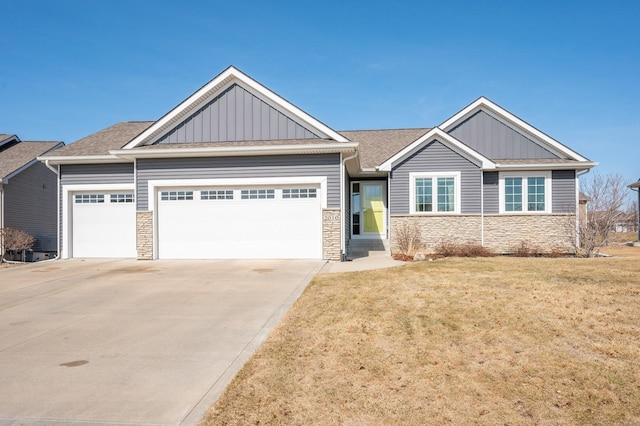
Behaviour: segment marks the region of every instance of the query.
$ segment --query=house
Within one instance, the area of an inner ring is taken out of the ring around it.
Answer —
[[[396,251],[398,230],[407,225],[421,228],[423,241],[430,249],[440,242],[473,242],[503,252],[524,240],[535,245],[570,250],[578,203],[578,174],[595,164],[482,96],[434,128],[383,130],[336,131],[235,68],[231,66],[156,121],[118,123],[40,158],[59,173],[61,248],[62,257],[129,257],[143,259],[230,258],[311,258],[339,260],[360,243],[375,242]]]
[[[33,142],[21,141],[16,135],[0,134],[0,228],[11,228],[21,230],[35,237],[34,251],[57,252],[57,225],[58,221],[57,212],[57,175],[36,159],[38,156],[48,153],[63,145],[63,142]]]

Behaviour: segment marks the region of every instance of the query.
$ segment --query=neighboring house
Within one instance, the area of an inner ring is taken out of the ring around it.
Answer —
[[[318,258],[338,260],[360,241],[375,241],[396,251],[399,226],[416,224],[422,231],[423,240],[431,250],[440,242],[471,242],[505,253],[523,240],[540,247],[571,250],[578,202],[578,173],[596,164],[482,97],[436,127],[390,130],[336,131],[231,66],[156,121],[118,123],[40,158],[59,169],[61,205],[61,257],[136,257],[140,259],[177,258]]]
[[[45,154],[59,147],[63,146],[63,142],[33,142],[21,141],[16,135],[0,134],[0,228],[11,228],[24,231],[35,237],[34,251],[57,251],[57,221],[57,177],[55,173],[37,160],[38,156]]]

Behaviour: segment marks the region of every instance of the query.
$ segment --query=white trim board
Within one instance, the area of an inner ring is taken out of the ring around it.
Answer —
[[[441,129],[436,127],[431,130],[393,156],[378,167],[378,170],[387,171],[391,171],[394,163],[400,160],[414,151],[424,144],[436,140],[446,145],[459,154],[473,162],[481,166],[482,170],[495,169],[495,164],[488,158],[479,153],[445,132]]]

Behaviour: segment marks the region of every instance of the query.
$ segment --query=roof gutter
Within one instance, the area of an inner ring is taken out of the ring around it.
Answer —
[[[320,153],[328,153],[351,152],[356,150],[358,144],[354,142],[340,142],[338,143],[333,143],[309,145],[279,145],[218,147],[194,148],[143,149],[123,149],[110,151],[110,154],[115,157],[129,160],[145,158],[185,157],[234,156],[271,155],[296,154],[305,153],[315,154]]]
[[[596,162],[569,162],[567,163],[537,163],[527,164],[504,164],[496,163],[495,170],[524,170],[522,171],[530,170],[534,171],[539,170],[577,170],[581,171],[588,170],[600,164]]]
[[[68,164],[88,164],[111,163],[122,163],[124,159],[113,155],[83,155],[81,156],[45,156],[37,157],[37,160],[51,165]]]
[[[50,160],[46,159],[44,161],[44,165],[53,172],[57,176],[59,175],[58,170],[58,169],[53,167],[50,163]]]

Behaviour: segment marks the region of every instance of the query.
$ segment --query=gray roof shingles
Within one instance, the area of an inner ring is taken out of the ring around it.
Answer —
[[[359,143],[360,162],[362,169],[370,169],[381,164],[385,161],[410,144],[429,131],[431,128],[414,128],[412,129],[367,130],[347,131],[340,131],[340,133],[351,141]]]
[[[32,161],[42,155],[62,144],[62,142],[50,141],[45,141],[41,142],[37,141],[23,141],[0,152],[0,178],[4,178]]]
[[[137,122],[120,122],[63,147],[55,151],[55,156],[85,156],[108,155],[110,150],[120,149],[155,122],[151,121],[139,121]]]

